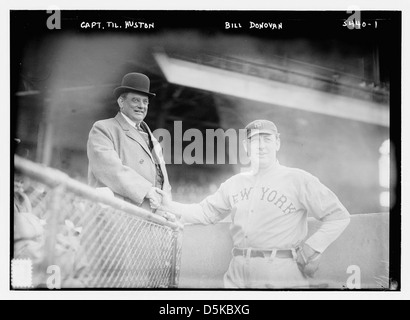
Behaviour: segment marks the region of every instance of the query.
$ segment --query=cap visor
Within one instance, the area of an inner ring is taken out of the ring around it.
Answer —
[[[251,129],[249,133],[247,134],[247,138],[250,138],[256,135],[263,134],[272,135],[276,134],[276,132],[272,130],[264,129],[261,130],[257,129]]]

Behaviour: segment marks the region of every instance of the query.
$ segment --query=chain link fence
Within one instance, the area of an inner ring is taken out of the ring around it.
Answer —
[[[178,221],[154,214],[119,199],[104,196],[96,190],[70,178],[60,171],[43,166],[15,156],[14,195],[14,246],[13,259],[31,259],[33,266],[33,288],[49,287],[51,270],[58,270],[59,274],[58,280],[54,275],[52,281],[61,281],[61,288],[174,288],[178,286],[182,241],[182,226]]]

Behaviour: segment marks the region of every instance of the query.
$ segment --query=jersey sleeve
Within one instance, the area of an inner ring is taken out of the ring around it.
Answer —
[[[317,178],[312,176],[306,183],[302,192],[302,202],[306,209],[307,209],[308,215],[312,216],[321,221],[322,223],[318,231],[304,242],[318,252],[323,252],[333,241],[337,239],[350,222],[350,217],[349,213],[334,193],[328,188],[320,182]]]
[[[176,209],[177,213],[181,214],[183,223],[202,224],[213,224],[221,220],[229,215],[232,209],[230,204],[228,195],[226,192],[226,183],[223,183],[215,193],[209,196],[199,203],[197,204],[178,204],[178,207]]]
[[[326,216],[334,214],[339,214],[343,216],[349,212],[346,209],[335,194],[315,177],[311,176],[306,182],[305,180],[304,188],[302,191],[302,203],[307,210],[308,215],[312,216],[320,220],[324,219]]]

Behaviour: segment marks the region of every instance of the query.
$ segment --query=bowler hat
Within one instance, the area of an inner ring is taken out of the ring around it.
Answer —
[[[128,73],[123,77],[122,81],[121,86],[114,89],[114,94],[117,99],[122,93],[127,92],[135,92],[139,93],[144,94],[150,97],[154,97],[157,96],[153,93],[149,92],[150,88],[150,79],[145,75],[141,73]]]

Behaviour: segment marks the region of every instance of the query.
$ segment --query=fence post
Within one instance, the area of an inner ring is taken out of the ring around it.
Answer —
[[[47,221],[47,228],[45,246],[44,245],[45,255],[44,264],[45,270],[51,265],[55,264],[56,239],[58,230],[59,219],[61,211],[61,200],[64,194],[65,189],[65,185],[61,184],[56,187],[52,190],[52,195],[49,200],[49,205],[46,213]]]
[[[170,283],[169,287],[172,288],[177,288],[178,286],[179,271],[178,260],[178,256],[179,238],[180,230],[173,230],[172,235],[173,240],[173,244],[171,262]]]

